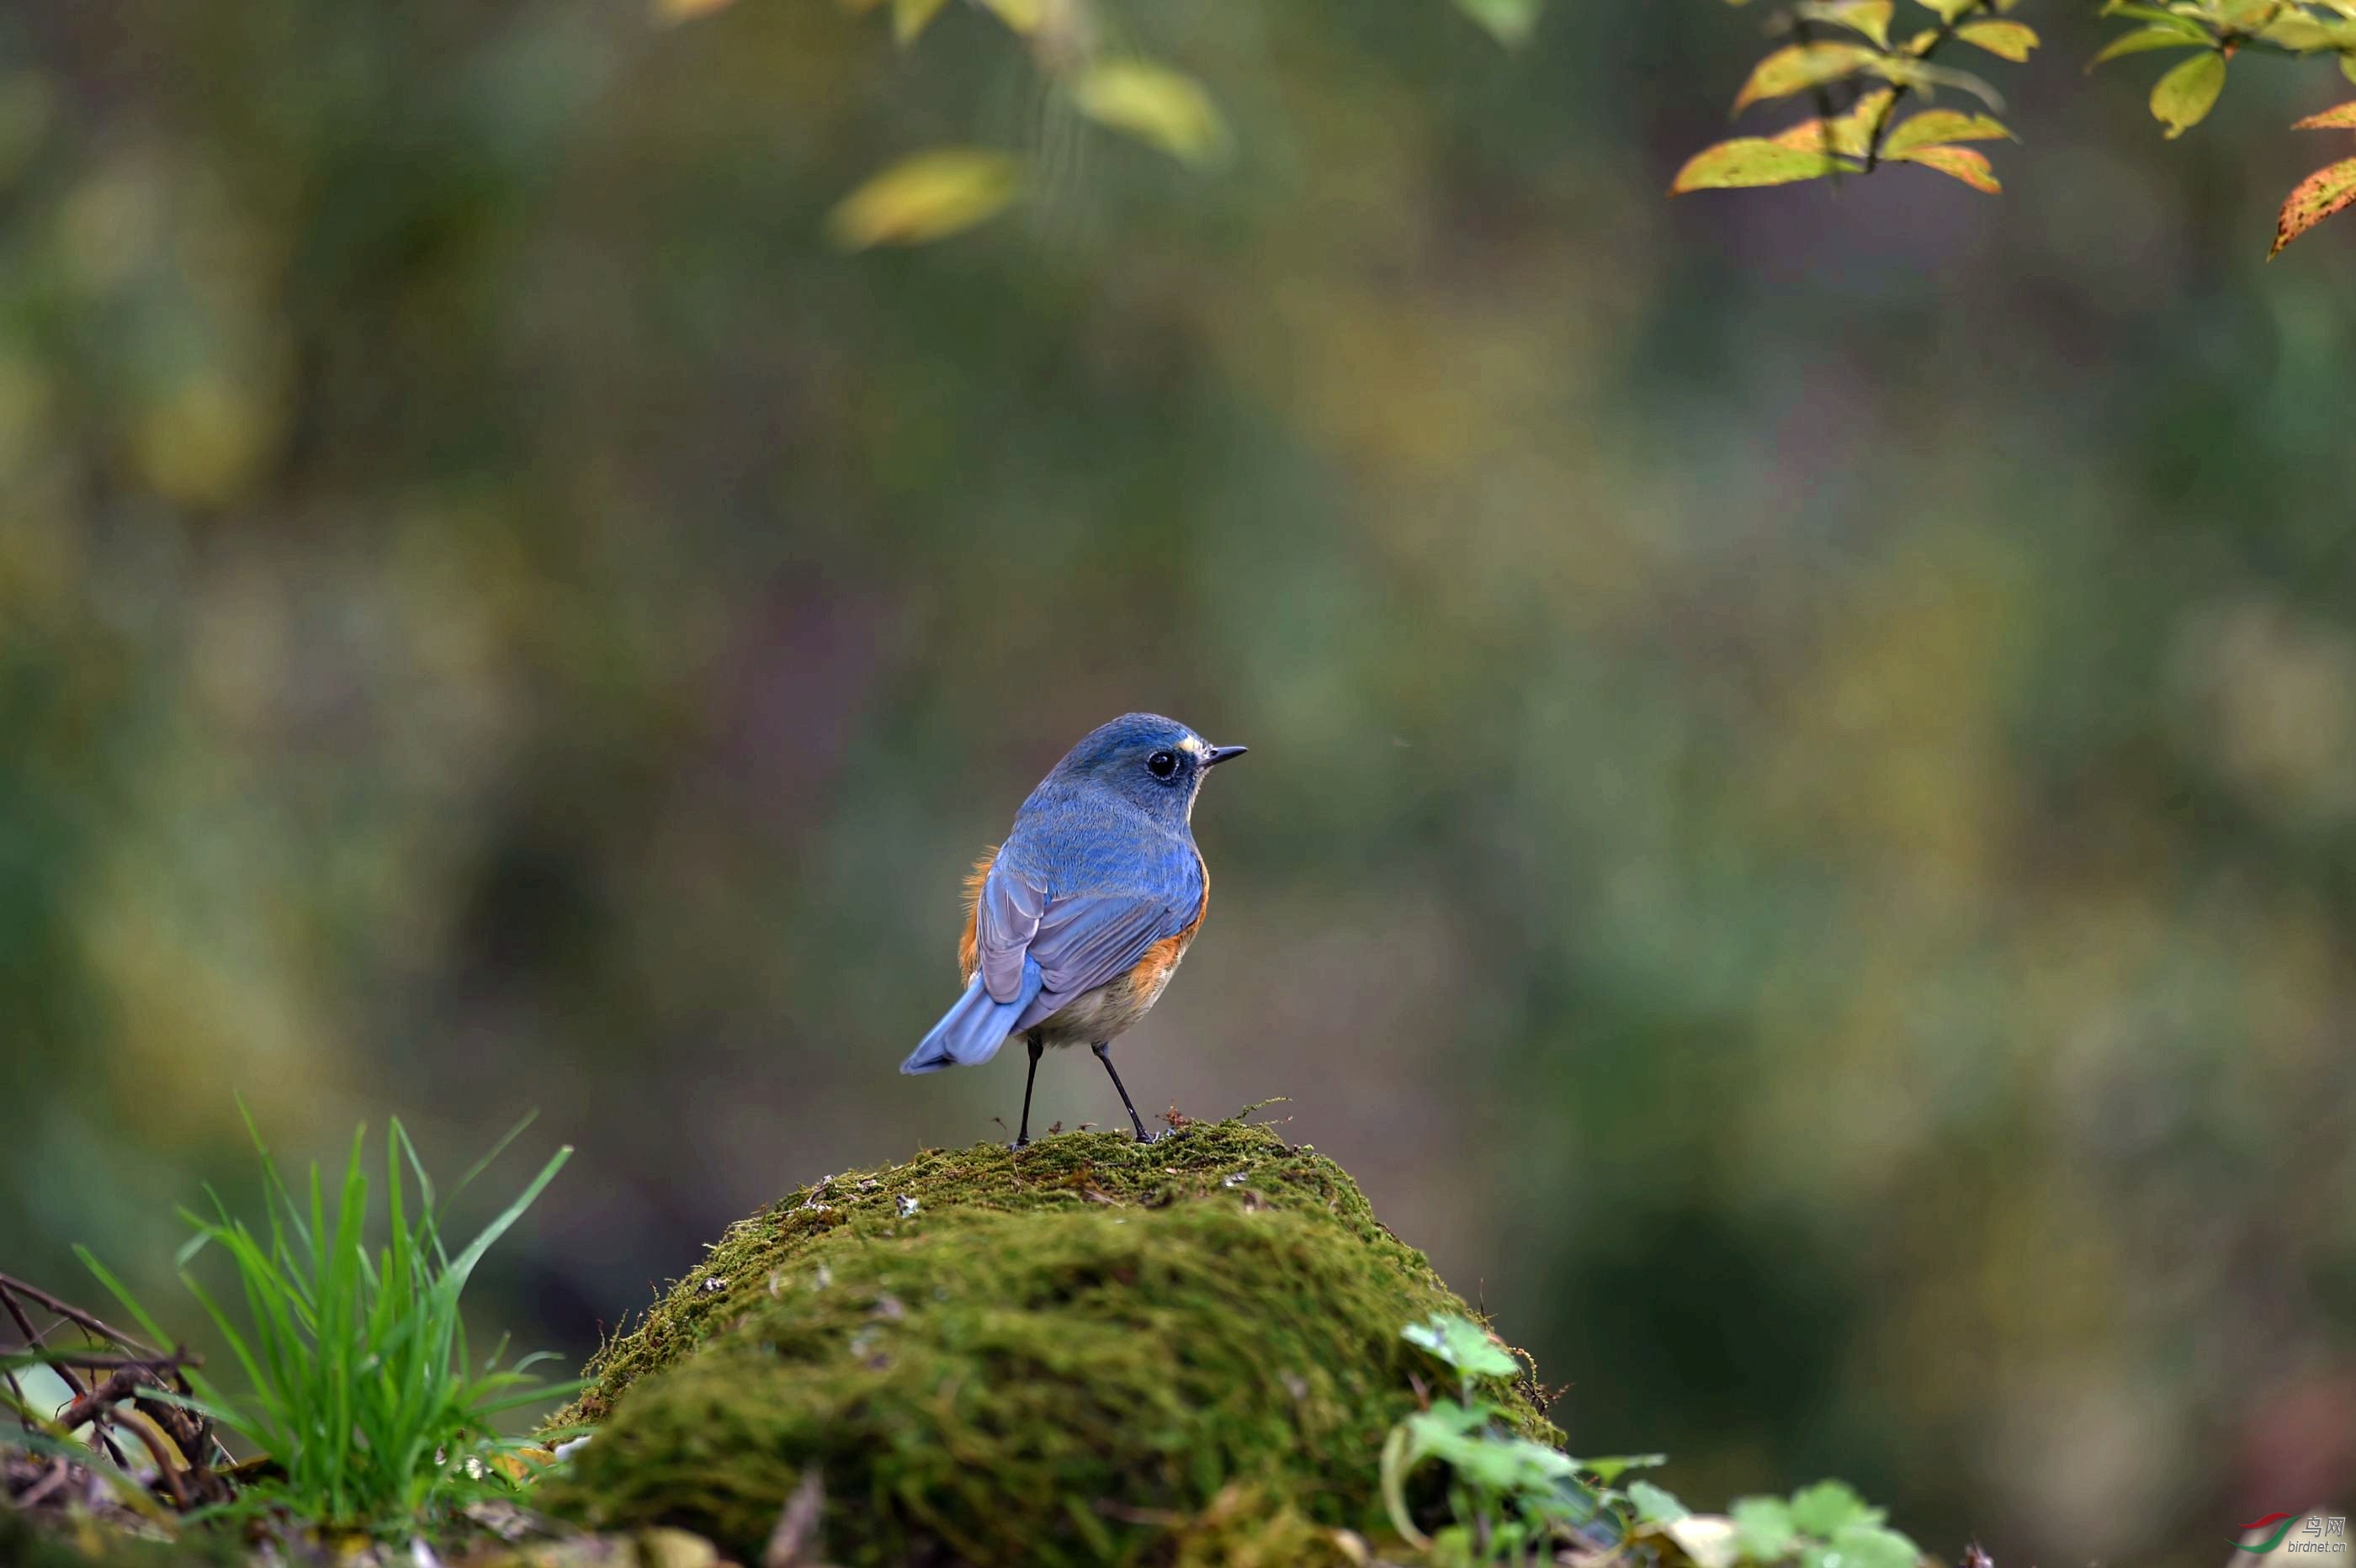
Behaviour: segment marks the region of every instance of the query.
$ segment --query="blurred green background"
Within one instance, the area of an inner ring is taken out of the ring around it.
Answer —
[[[2086,82],[2092,6],[2029,5],[2048,49],[1995,75],[2014,99],[1996,200],[1913,167],[1826,187],[1664,199],[1761,48],[1758,16],[1699,0],[1565,2],[1513,53],[1438,0],[1115,6],[1119,39],[1196,73],[1233,121],[1236,158],[1207,176],[1072,121],[1001,27],[960,5],[915,50],[816,0],[755,0],[674,29],[622,0],[105,0],[0,16],[0,1267],[95,1299],[67,1246],[83,1241],[169,1302],[176,1202],[255,1188],[233,1095],[297,1158],[397,1112],[452,1172],[526,1108],[543,1110],[508,1179],[560,1138],[582,1152],[487,1275],[484,1317],[577,1357],[737,1215],[819,1174],[992,1136],[1018,1106],[1022,1059],[914,1082],[894,1068],[951,997],[960,873],[1072,739],[1135,707],[1254,748],[1197,811],[1217,909],[1172,995],[1119,1055],[1141,1104],[1217,1116],[1267,1095],[1567,1390],[1555,1411],[1580,1453],[1666,1448],[1665,1482],[1698,1504],[1841,1474],[1948,1558],[1976,1534],[2003,1564],[2219,1561],[2234,1524],[2356,1482],[2356,229],[2327,228],[2268,268],[2272,208],[2327,148],[2286,123],[2348,95],[2329,64],[2244,69],[2206,126],[2164,144],[2134,61]],[[827,209],[876,166],[942,141],[1020,148],[1044,183],[1024,210],[938,248],[846,257],[823,241]],[[1094,1062],[1060,1055],[1043,1070],[1040,1120],[1117,1117]]]

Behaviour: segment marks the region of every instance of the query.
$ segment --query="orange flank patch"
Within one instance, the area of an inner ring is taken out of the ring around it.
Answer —
[[[1148,947],[1144,955],[1130,973],[1130,987],[1132,996],[1141,998],[1154,997],[1165,984],[1185,949],[1188,933],[1183,933],[1156,941]]]
[[[1150,997],[1157,995],[1198,933],[1208,912],[1208,866],[1202,865],[1203,891],[1195,917],[1177,933],[1152,943],[1130,976],[1131,993]]]
[[[978,905],[982,888],[998,851],[998,847],[992,845],[977,861],[965,880],[966,918],[958,946],[958,965],[961,982],[969,985],[978,966]]]

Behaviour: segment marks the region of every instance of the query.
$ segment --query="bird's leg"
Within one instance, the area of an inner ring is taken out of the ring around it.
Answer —
[[[1020,1149],[1027,1146],[1027,1120],[1037,1066],[1044,1051],[1044,1044],[1034,1037],[1029,1040],[1029,1065],[1017,1138],[1012,1147]]]
[[[1153,1136],[1147,1133],[1136,1110],[1109,1058],[1109,1041],[1098,1041],[1092,1046],[1092,1050],[1108,1072],[1131,1119],[1137,1141],[1146,1144],[1154,1141]]]

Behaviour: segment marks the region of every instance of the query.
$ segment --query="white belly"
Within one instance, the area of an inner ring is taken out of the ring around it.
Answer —
[[[1080,995],[1026,1033],[1047,1047],[1093,1043],[1112,1040],[1140,1020],[1158,999],[1176,966],[1175,963],[1147,987],[1136,985],[1128,976]]]

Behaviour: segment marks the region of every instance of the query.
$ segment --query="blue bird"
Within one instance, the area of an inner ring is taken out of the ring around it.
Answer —
[[[1046,1047],[1087,1042],[1111,1076],[1140,1141],[1151,1141],[1108,1055],[1109,1043],[1152,1008],[1202,925],[1207,906],[1207,870],[1190,833],[1193,805],[1209,770],[1246,752],[1244,746],[1213,746],[1183,725],[1157,715],[1131,712],[1098,728],[1076,744],[1024,801],[1007,840],[979,860],[967,882],[968,915],[958,955],[965,993],[901,1065],[910,1074],[987,1062],[1009,1039],[1023,1038],[1031,1059],[1015,1147],[1026,1146],[1028,1112],[1038,1061]]]

